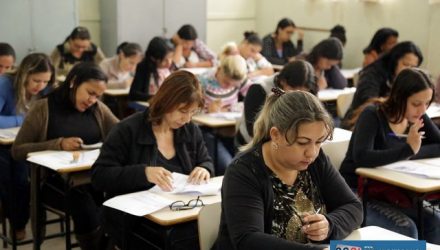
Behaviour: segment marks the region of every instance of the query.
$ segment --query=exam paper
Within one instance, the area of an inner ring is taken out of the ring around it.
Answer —
[[[162,197],[158,194],[152,193],[148,191],[143,191],[117,196],[104,202],[103,205],[137,216],[143,216],[152,213],[165,207],[171,204],[173,201],[169,199]]]
[[[73,153],[66,151],[53,151],[48,153],[36,154],[31,156],[26,160],[37,164],[57,171],[61,169],[66,169],[76,167],[91,165],[95,162],[99,155],[100,151],[99,148],[95,150],[87,151],[80,151],[79,157],[77,161],[73,161]]]
[[[164,191],[157,186],[157,185],[150,189],[151,192],[158,193],[169,193],[173,194],[186,193],[190,193],[203,196],[204,195],[214,195],[218,194],[221,188],[221,182],[215,183],[211,181],[197,185],[191,184],[187,182],[189,177],[190,176],[174,172],[172,174],[173,184],[172,182],[173,191],[169,192]]]
[[[419,175],[429,178],[436,179],[440,179],[440,167],[429,164],[426,163],[426,161],[423,163],[415,161],[401,161],[387,165],[380,167],[382,168],[405,173]]]

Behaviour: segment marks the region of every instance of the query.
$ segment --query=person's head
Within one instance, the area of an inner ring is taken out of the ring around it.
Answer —
[[[223,47],[220,54],[219,55],[219,59],[221,60],[225,57],[231,55],[238,55],[239,53],[238,47],[236,43],[234,42],[227,42]]]
[[[177,34],[182,41],[182,45],[184,50],[188,50],[192,48],[194,45],[195,40],[198,38],[197,32],[193,26],[189,24],[185,24],[187,25],[183,25],[177,32]]]
[[[315,69],[324,70],[328,70],[333,66],[338,64],[342,60],[343,56],[343,49],[341,41],[336,38],[328,38],[323,40],[313,47],[312,51],[310,53],[306,58],[314,67]]]
[[[285,65],[278,75],[275,76],[274,82],[276,86],[286,91],[298,90],[307,91],[315,95],[317,94],[318,87],[317,84],[317,78],[315,74],[313,67],[309,62],[302,60],[296,60]]]
[[[68,99],[73,107],[80,112],[83,112],[95,105],[98,100],[103,94],[107,87],[107,76],[97,64],[90,62],[82,62],[75,65],[71,70],[66,77],[65,81],[60,88],[61,91],[63,91],[63,95]]]
[[[66,39],[65,42],[68,42],[70,50],[70,52],[74,57],[79,58],[83,55],[83,54],[91,45],[91,37],[89,32],[87,28],[81,26],[77,26]]]
[[[132,72],[135,70],[136,66],[142,59],[142,49],[139,44],[135,43],[123,42],[118,47],[116,52],[118,56],[119,60],[119,65],[120,69],[126,72]]]
[[[222,88],[226,88],[237,87],[243,82],[247,75],[247,67],[246,62],[242,56],[238,55],[231,55],[223,58],[221,61],[216,73],[216,78]]]
[[[149,120],[155,125],[159,125],[165,122],[171,129],[177,129],[190,122],[192,116],[202,108],[204,103],[201,85],[198,80],[192,73],[185,71],[176,71],[166,78],[156,94],[149,100]]]
[[[347,39],[346,38],[346,31],[344,27],[345,26],[339,25],[335,25],[330,31],[330,37],[334,37],[340,40],[343,46],[347,45],[346,44]]]
[[[370,43],[363,51],[364,54],[370,53],[373,49],[379,56],[381,54],[389,51],[397,44],[398,40],[399,33],[395,30],[391,28],[382,28],[378,30],[377,30],[372,39]]]
[[[37,95],[42,90],[49,84],[53,84],[55,80],[55,71],[50,59],[48,56],[42,53],[34,53],[26,56],[22,61],[14,74],[14,84],[15,94],[17,102],[17,112],[20,113],[27,111],[26,104],[30,97]]]
[[[15,62],[16,58],[15,52],[12,46],[7,43],[0,43],[0,75],[1,75],[11,70],[12,69]]]
[[[244,38],[242,42],[240,43],[239,47],[239,51],[242,57],[246,59],[254,57],[262,50],[262,41],[256,32],[250,31],[246,31],[244,34]]]
[[[301,91],[294,91],[281,94],[276,94],[269,96],[254,125],[254,136],[251,143],[246,147],[251,147],[263,143],[270,142],[274,160],[282,166],[290,169],[301,170],[307,169],[308,165],[314,161],[318,155],[320,149],[321,143],[332,136],[334,126],[332,118],[328,113],[317,97],[307,92]]]
[[[170,42],[163,38],[159,37],[154,37],[150,42],[145,52],[144,60],[145,60],[156,69],[161,68],[169,68],[172,64],[172,58],[174,50],[173,46]]]
[[[288,18],[282,18],[278,23],[275,32],[276,39],[277,39],[282,42],[286,42],[290,40],[295,31],[296,27],[295,23],[290,19]]]
[[[390,121],[393,123],[399,123],[405,119],[412,123],[421,118],[423,114],[425,114],[426,110],[434,99],[435,91],[434,85],[429,75],[425,72],[417,68],[409,68],[401,71],[396,78],[392,86],[390,94],[387,100],[383,103],[382,108]]]
[[[382,57],[377,60],[377,63],[384,65],[385,69],[390,77],[391,80],[400,73],[403,69],[414,67],[419,67],[423,61],[423,56],[419,48],[413,43],[409,41],[399,43],[395,46],[389,52],[385,53]]]

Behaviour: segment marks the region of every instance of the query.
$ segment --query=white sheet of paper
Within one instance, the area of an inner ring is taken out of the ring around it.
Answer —
[[[146,191],[141,191],[139,192],[133,193],[117,196],[104,202],[103,205],[137,216],[143,216],[152,213],[165,207],[171,204],[173,201],[169,199],[160,196],[160,195]]]
[[[212,117],[223,119],[230,120],[236,120],[240,118],[241,118],[242,114],[241,112],[218,112],[216,113],[209,113],[208,115]]]
[[[100,150],[96,149],[97,150],[86,151],[82,151],[77,162],[72,162],[73,158],[72,152],[62,151],[51,152],[46,154],[39,154],[33,155],[26,160],[48,168],[52,169],[56,171],[62,169],[66,169],[74,167],[82,166],[87,165],[93,165],[93,164],[99,156]]]
[[[83,149],[97,149],[101,148],[103,144],[102,142],[97,142],[99,143],[91,144],[82,144],[81,147]]]
[[[173,194],[186,193],[193,193],[197,195],[214,195],[218,194],[221,188],[221,182],[215,183],[211,181],[198,185],[194,185],[187,182],[189,177],[190,176],[174,172],[172,174],[173,181],[172,186],[173,184],[173,191],[169,192],[166,192],[159,188],[157,185],[150,189],[151,192],[158,193],[169,193]]]
[[[428,164],[427,165],[425,160],[424,163],[423,163],[415,161],[400,161],[398,162],[383,166],[381,168],[389,169],[395,171],[411,174],[420,175],[429,178],[436,179],[440,179],[440,167],[435,166]]]
[[[11,139],[15,138],[17,136],[19,129],[20,128],[16,127],[14,128],[0,129],[0,138]]]

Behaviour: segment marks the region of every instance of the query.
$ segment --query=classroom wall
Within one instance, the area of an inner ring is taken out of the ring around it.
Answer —
[[[436,31],[436,26],[440,21],[440,10],[439,4],[431,4],[426,0],[383,0],[374,2],[347,0],[299,0],[295,1],[287,0],[274,0],[270,1],[256,0],[256,26],[259,33],[263,35],[273,31],[278,21],[285,16],[293,19],[297,26],[330,29],[336,24],[343,24],[347,31],[347,43],[343,63],[344,68],[359,67],[362,61],[362,50],[369,42],[375,31],[380,27],[387,26],[397,29],[400,34],[399,41],[413,40],[421,49],[425,58],[423,66],[428,68],[434,75],[440,74],[439,59],[440,48],[438,45],[440,41],[440,33]],[[305,31],[305,49],[308,50],[321,40],[329,36],[328,32]]]
[[[226,42],[233,41],[239,43],[243,38],[243,32],[247,30],[256,30],[256,13],[257,5],[256,7],[257,0],[224,0],[220,1],[216,0],[207,0],[207,45],[216,52],[219,53]]]
[[[101,25],[100,4],[100,0],[78,0],[78,7],[79,25],[83,26],[88,28],[91,34],[92,41],[99,46],[101,45],[101,31],[100,33]]]

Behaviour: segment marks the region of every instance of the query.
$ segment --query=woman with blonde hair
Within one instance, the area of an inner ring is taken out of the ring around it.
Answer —
[[[246,61],[239,55],[231,55],[223,58],[218,67],[199,76],[204,91],[205,107],[205,111],[209,113],[223,112],[232,111],[237,105],[240,96],[244,97],[251,84],[251,83],[247,78],[247,72]],[[224,171],[234,155],[234,150],[233,135],[214,135],[210,129],[205,128],[203,129],[208,148],[212,156],[218,155],[217,156],[216,171],[216,175],[222,175]],[[215,140],[214,136],[218,136],[219,140]],[[214,152],[217,147],[217,153]],[[214,146],[216,142],[218,146]]]
[[[274,87],[276,94],[269,96],[255,124],[253,141],[245,147],[245,151],[235,158],[226,171],[222,186],[222,210],[217,249],[325,249],[322,245],[305,245],[310,242],[325,244],[334,239],[342,239],[362,224],[362,204],[351,190],[320,148],[322,143],[332,135],[333,129],[332,119],[318,99],[310,93],[302,91],[285,92]]]
[[[40,95],[42,90],[49,84],[54,83],[54,68],[46,54],[36,53],[25,57],[15,72],[3,74],[0,78],[0,128],[8,128],[21,126],[32,102]],[[4,208],[7,216],[14,225],[16,237],[19,241],[25,238],[25,227],[29,217],[29,191],[28,172],[27,165],[13,160],[11,155],[9,146],[0,146],[0,153],[0,184],[1,186],[0,191],[1,199],[5,202]],[[11,190],[14,186],[16,194],[21,199],[15,199],[15,204],[12,203]],[[14,180],[11,179],[12,175],[12,168],[14,168]]]

